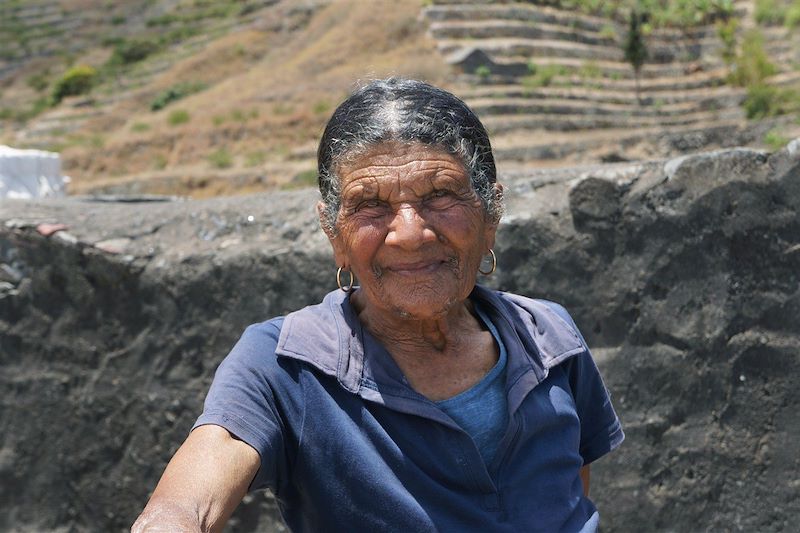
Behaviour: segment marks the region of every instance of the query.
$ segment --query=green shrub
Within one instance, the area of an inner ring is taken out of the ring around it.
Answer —
[[[167,43],[174,43],[186,40],[201,33],[201,29],[194,26],[179,26],[179,27],[171,29],[163,35],[162,42]]]
[[[329,102],[325,100],[322,100],[315,102],[312,108],[313,113],[317,115],[325,114],[330,110],[331,106]]]
[[[85,94],[91,90],[97,78],[97,72],[93,67],[86,65],[78,65],[71,68],[55,83],[52,94],[52,99],[54,103],[60,102],[64,97]]]
[[[787,28],[792,29],[800,26],[800,1],[796,0],[788,9],[786,13],[784,22]]]
[[[168,26],[181,20],[179,16],[170,12],[166,14],[151,18],[146,21],[146,25],[149,27],[164,26]]]
[[[162,154],[156,154],[153,159],[153,170],[162,170],[166,167],[168,162],[166,157]]]
[[[736,85],[747,87],[755,85],[760,85],[766,78],[775,74],[778,70],[775,65],[771,63],[764,49],[763,42],[763,37],[758,30],[751,30],[746,34],[742,43],[741,52],[737,57],[735,62],[734,69],[730,77],[730,81]]]
[[[292,105],[281,102],[277,102],[279,103],[274,104],[272,108],[272,113],[276,115],[286,115],[294,112],[294,108]]]
[[[710,22],[720,18],[724,18],[733,14],[733,0],[590,0],[548,0],[543,3],[587,13],[621,21],[625,20],[630,9],[635,7],[639,12],[648,14],[648,21],[643,23],[642,32],[646,36],[653,28],[664,27],[689,27]]]
[[[137,123],[132,124],[131,129],[132,132],[139,133],[144,132],[150,130],[150,125],[146,123],[141,122],[137,122]]]
[[[726,20],[721,20],[717,22],[717,34],[723,45],[721,53],[722,58],[725,64],[730,67],[736,62],[736,48],[737,44],[736,37],[736,33],[738,26],[738,19],[731,17]]]
[[[260,150],[248,153],[245,158],[245,165],[248,167],[252,167],[262,165],[266,160],[266,153]]]
[[[617,36],[617,32],[614,26],[610,24],[604,24],[601,28],[599,33],[601,38],[606,39],[612,40],[616,40]]]
[[[101,46],[111,48],[115,47],[119,44],[125,40],[122,37],[110,35],[103,37],[100,41]]]
[[[109,63],[116,65],[127,65],[141,61],[159,50],[161,46],[157,40],[151,39],[136,39],[132,40],[122,40],[116,44]]]
[[[103,135],[99,134],[93,134],[88,137],[85,142],[89,146],[93,148],[102,148],[105,144],[105,139]]]
[[[49,107],[52,103],[50,97],[41,97],[34,102],[29,108],[7,108],[0,108],[0,120],[11,120],[24,123],[36,116]]]
[[[206,84],[199,82],[184,82],[175,85],[163,91],[156,96],[151,103],[150,107],[151,111],[158,111],[170,104],[192,94],[203,91],[207,88]]]
[[[750,86],[747,91],[747,95],[743,104],[748,119],[760,119],[768,117],[790,113],[800,112],[800,91],[793,88],[782,88],[772,87],[762,83]]]
[[[255,12],[261,7],[257,5],[253,4],[246,4],[241,7],[238,16],[243,17]]]
[[[629,25],[623,48],[625,60],[630,63],[637,77],[643,64],[649,55],[642,30],[642,26],[645,16],[637,11],[632,10],[629,15]]]
[[[491,69],[486,65],[480,65],[474,69],[474,74],[482,81],[487,81],[491,74]]]
[[[208,160],[211,165],[216,168],[221,169],[228,168],[233,165],[233,159],[231,154],[223,147],[216,150],[208,155]]]
[[[756,20],[759,24],[770,25],[783,24],[786,14],[786,8],[780,0],[756,0],[754,15]]]
[[[635,92],[637,101],[641,106],[640,75],[642,66],[649,56],[649,52],[645,40],[645,36],[649,34],[649,24],[647,12],[640,12],[636,7],[632,7],[629,12],[628,21],[628,30],[625,36],[622,46],[625,60],[631,65],[634,73],[635,87]]]
[[[776,114],[800,113],[800,88],[792,87],[778,89],[776,104]]]
[[[317,186],[318,180],[318,173],[316,169],[308,169],[310,170],[303,171],[297,174],[287,183],[282,185],[281,189],[287,190],[292,189],[305,188]]]
[[[556,76],[566,75],[567,71],[566,68],[560,65],[546,65],[537,67],[535,74],[522,78],[522,85],[528,88],[532,88],[548,86],[552,84]]]
[[[175,110],[169,113],[167,119],[168,125],[175,126],[184,124],[190,121],[190,116],[189,112],[185,110],[179,109],[180,110]]]
[[[234,109],[230,114],[230,119],[235,122],[243,123],[256,118],[259,116],[259,111],[256,109],[252,109],[248,111],[244,111],[240,109]]]
[[[763,140],[764,144],[768,146],[772,151],[776,151],[780,149],[788,143],[790,139],[781,134],[778,130],[774,129],[766,133]]]
[[[602,72],[599,66],[594,60],[588,60],[583,62],[579,70],[579,75],[583,78],[587,78],[591,79],[595,78],[599,78],[602,76]]]
[[[98,133],[93,134],[73,133],[64,132],[60,137],[64,147],[73,146],[82,146],[94,148],[102,148],[105,144],[105,139],[103,135]]]
[[[29,112],[31,117],[38,115],[40,113],[52,105],[51,99],[47,97],[40,97],[33,103],[31,107]]]
[[[743,104],[748,119],[760,119],[769,116],[773,100],[775,96],[775,88],[761,84],[757,84],[748,88],[747,95]]]
[[[28,77],[26,81],[29,87],[30,87],[38,92],[42,92],[48,88],[50,81],[48,78],[49,72],[45,71],[46,72],[40,72]]]

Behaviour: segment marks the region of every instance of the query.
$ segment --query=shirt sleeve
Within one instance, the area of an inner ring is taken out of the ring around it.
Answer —
[[[567,373],[581,427],[580,447],[579,452],[583,459],[584,465],[588,465],[618,447],[624,441],[624,433],[619,419],[611,403],[610,394],[604,384],[599,371],[584,339],[568,312],[560,305],[549,302],[551,306],[577,333],[586,350],[562,363]]]
[[[260,457],[260,467],[250,486],[250,490],[265,488],[276,489],[280,474],[285,470],[284,459],[284,428],[271,381],[271,375],[277,368],[275,352],[281,326],[274,321],[250,326],[218,368],[204,403],[204,410],[191,429],[208,424],[222,426],[238,439],[246,443],[256,450]]]

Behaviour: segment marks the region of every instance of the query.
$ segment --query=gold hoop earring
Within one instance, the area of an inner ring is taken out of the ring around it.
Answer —
[[[478,272],[483,275],[488,276],[495,272],[497,264],[497,259],[493,249],[489,249],[489,253],[491,256],[491,268],[487,271],[481,270],[479,267]]]
[[[337,271],[336,278],[337,284],[339,288],[346,293],[348,293],[352,290],[354,281],[353,275],[351,271],[344,271],[349,274],[350,278],[348,285],[343,288],[341,280],[341,275],[343,271],[343,267],[339,267]]]

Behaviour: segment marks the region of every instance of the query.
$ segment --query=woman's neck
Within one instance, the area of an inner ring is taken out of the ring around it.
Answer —
[[[427,317],[414,317],[405,315],[372,305],[357,292],[350,298],[363,326],[387,347],[394,347],[414,353],[445,352],[451,350],[467,332],[482,329],[481,324],[475,315],[474,307],[469,300],[465,300],[451,307],[443,314]]]
[[[454,306],[441,316],[422,319],[416,319],[370,306],[356,292],[351,299],[364,327],[381,342],[405,376],[412,388],[434,402],[448,398],[466,390],[482,379],[497,361],[499,352],[491,334],[476,315],[472,303],[466,300]]]

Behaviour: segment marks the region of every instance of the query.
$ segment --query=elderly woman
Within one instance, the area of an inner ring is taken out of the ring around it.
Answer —
[[[478,274],[489,275],[495,270],[494,237],[502,211],[502,194],[487,133],[477,117],[456,96],[422,82],[394,79],[374,82],[357,91],[334,112],[323,135],[318,152],[321,224],[333,247],[339,288],[317,305],[249,327],[218,370],[196,426],[170,463],[133,531],[218,531],[248,490],[271,489],[289,529],[299,531],[596,531],[599,515],[588,497],[589,464],[619,445],[624,435],[585,343],[566,311],[557,304],[490,290],[475,284]]]

